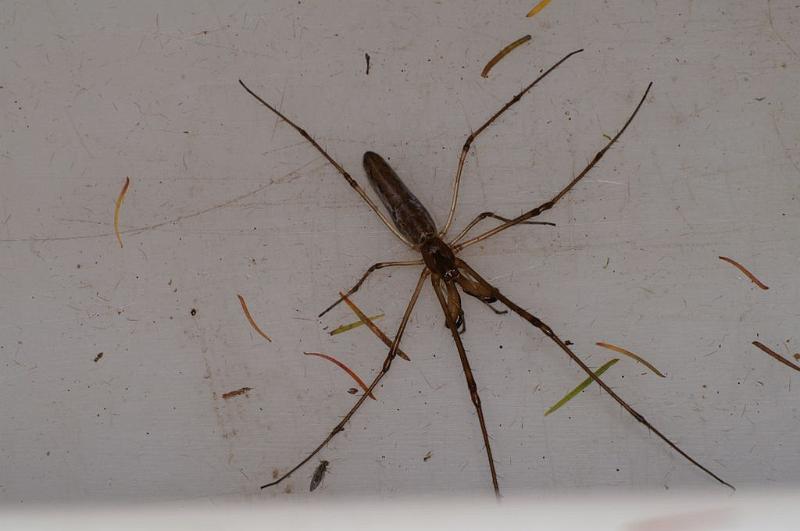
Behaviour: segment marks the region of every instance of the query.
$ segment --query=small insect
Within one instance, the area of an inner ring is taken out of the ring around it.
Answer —
[[[312,477],[309,490],[314,491],[322,482],[327,471],[329,465],[329,461],[325,460],[321,460],[314,473]]]
[[[500,492],[489,436],[476,382],[461,337],[465,330],[465,319],[459,291],[477,299],[498,314],[508,313],[494,308],[491,304],[499,302],[545,335],[636,420],[689,462],[722,484],[734,488],[693,458],[657,429],[591,370],[581,358],[541,319],[511,300],[457,255],[464,249],[516,225],[549,223],[530,220],[553,208],[602,158],[628,127],[644,103],[653,83],[650,83],[633,111],[619,130],[577,175],[551,199],[511,219],[492,212],[482,212],[452,239],[446,237],[454,219],[463,168],[472,144],[491,124],[557,67],[582,50],[578,50],[566,55],[518,93],[478,128],[468,136],[462,147],[453,181],[450,207],[444,226],[439,230],[428,211],[381,156],[373,152],[365,152],[363,162],[368,179],[389,214],[391,222],[366,192],[339,163],[335,160],[303,129],[255,93],[240,80],[242,87],[257,100],[298,132],[333,166],[395,236],[422,256],[416,260],[379,262],[371,266],[351,289],[323,312],[321,316],[357,290],[372,272],[387,267],[423,266],[388,353],[379,372],[368,387],[371,392],[388,373],[398,353],[400,344],[415,305],[425,282],[429,277],[460,359],[470,397],[479,421],[494,492],[499,498]],[[364,393],[320,444],[295,466],[274,481],[263,485],[262,489],[281,483],[320,452],[344,427],[364,403],[370,393]],[[465,240],[467,234],[486,217],[502,222],[493,228]],[[324,470],[321,464],[317,471]]]

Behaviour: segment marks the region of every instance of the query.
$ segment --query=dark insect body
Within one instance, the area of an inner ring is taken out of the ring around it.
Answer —
[[[529,220],[554,207],[601,159],[627,128],[643,104],[651,88],[652,82],[621,129],[563,189],[551,199],[520,215],[510,219],[491,212],[481,213],[452,240],[445,239],[454,217],[463,167],[472,142],[492,123],[540,81],[571,56],[583,50],[578,50],[564,57],[521,91],[468,137],[462,148],[453,182],[451,207],[444,228],[438,230],[430,214],[381,156],[371,152],[364,153],[364,168],[371,184],[389,214],[391,222],[352,177],[305,131],[252,91],[240,80],[244,89],[308,140],[338,171],[396,237],[421,254],[421,260],[379,262],[370,267],[344,296],[353,295],[372,272],[386,267],[424,265],[382,367],[369,386],[372,391],[390,370],[414,307],[425,282],[429,277],[459,355],[471,400],[477,413],[485,447],[494,492],[499,497],[500,491],[487,428],[477,387],[461,337],[465,324],[459,291],[480,300],[497,313],[507,313],[490,306],[497,301],[539,330],[552,341],[591,378],[632,416],[693,465],[726,486],[733,487],[690,456],[657,429],[595,374],[547,324],[512,301],[496,287],[488,282],[457,255],[463,249],[519,224],[553,224]],[[342,430],[366,399],[367,394],[363,394],[323,441],[297,465],[276,480],[261,487],[266,488],[280,483],[313,458]],[[464,240],[465,236],[478,223],[485,218],[493,218],[503,222],[488,231]],[[321,314],[322,315],[342,301],[341,297]]]
[[[321,460],[314,473],[311,481],[309,491],[314,491],[322,482],[327,471],[329,464],[328,460]]]

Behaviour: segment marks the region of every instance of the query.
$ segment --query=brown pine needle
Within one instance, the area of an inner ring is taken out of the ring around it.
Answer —
[[[237,294],[239,300],[243,311],[248,321],[254,330],[263,337],[270,342],[272,342],[271,338],[267,334],[263,332],[255,322],[248,308],[244,299],[241,295]]]
[[[367,395],[374,400],[377,400],[363,380],[352,370],[339,360],[331,356],[322,353],[310,352],[304,352],[305,355],[317,356],[332,362],[349,374],[353,380],[357,382]]]
[[[770,288],[764,284],[757,278],[748,270],[743,266],[734,260],[730,258],[722,256],[719,256],[719,259],[729,263],[738,269],[746,276],[755,284],[760,288],[764,290],[768,290]]]
[[[627,356],[631,358],[644,365],[654,373],[660,377],[665,378],[666,376],[657,369],[650,363],[638,355],[632,352],[618,346],[611,344],[603,342],[596,342],[596,345],[616,352]]]
[[[114,218],[114,228],[115,234],[122,249],[123,243],[121,237],[119,229],[119,212],[130,184],[130,178],[126,176],[125,182],[119,195],[115,203]]]
[[[531,35],[525,35],[505,47],[501,50],[486,64],[481,73],[481,77],[487,78],[490,70],[503,58],[516,48],[525,43],[531,39]]]
[[[342,299],[359,318],[378,338],[382,340],[387,347],[392,348],[393,343],[379,327],[368,317],[364,313],[361,309],[344,294],[340,291],[340,295]],[[398,347],[396,355],[407,361],[411,359]]]
[[[364,325],[364,321],[360,320],[350,323],[341,325],[335,329],[329,332],[329,335],[334,336],[346,332]],[[368,318],[374,321],[384,317],[385,315],[381,313]]]
[[[550,2],[552,0],[542,0],[537,4],[527,13],[526,17],[530,18],[534,16],[547,6]]]
[[[760,349],[780,362],[794,369],[795,370],[800,371],[800,367],[782,356],[771,349],[762,343],[758,341],[753,341],[752,344]]]
[[[225,393],[222,396],[223,399],[227,400],[234,397],[244,394],[253,389],[249,387],[244,387],[239,389]]]

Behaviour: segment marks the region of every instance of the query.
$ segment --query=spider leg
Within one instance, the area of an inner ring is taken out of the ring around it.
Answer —
[[[500,498],[500,493],[488,432],[486,426],[480,398],[477,389],[477,385],[459,333],[457,325],[451,313],[448,309],[448,303],[443,292],[440,284],[443,280],[434,274],[431,279],[434,290],[445,315],[446,320],[454,341],[456,345],[465,375],[470,396],[478,416],[482,433],[491,474],[494,491],[497,497]]]
[[[605,154],[624,132],[632,121],[643,104],[652,86],[652,81],[647,88],[638,104],[623,126],[619,131],[593,158],[589,163],[569,184],[550,200],[523,214],[488,231],[463,242],[453,246],[453,250],[457,252],[465,248],[488,238],[510,227],[537,216],[550,209],[580,181],[602,158]]]
[[[420,265],[424,262],[421,260],[415,260],[411,261],[402,261],[380,262],[376,263],[369,267],[356,284],[344,294],[349,297],[357,291],[370,274],[377,270],[388,267],[403,266]],[[318,315],[318,317],[322,317],[336,306],[343,301],[343,296],[341,296],[332,304]]]
[[[257,100],[275,114],[286,122],[315,147],[316,150],[324,156],[329,163],[335,167],[348,183],[361,197],[392,233],[409,247],[413,247],[412,243],[400,233],[397,229],[379,209],[375,203],[345,169],[334,159],[302,128],[256,94],[240,79],[239,82],[244,89]]]
[[[496,214],[493,212],[484,212],[475,217],[449,244],[451,246],[457,243],[478,223],[484,219],[491,218],[504,222],[511,222],[513,219]],[[534,225],[546,225],[556,227],[555,223],[535,221],[524,221],[519,224]]]
[[[397,331],[395,338],[380,371],[369,386],[368,391],[360,396],[358,400],[341,421],[337,424],[326,438],[304,459],[286,473],[274,481],[260,487],[263,489],[281,483],[309,461],[327,445],[339,432],[343,431],[345,426],[365,401],[368,396],[388,372],[397,353],[403,335],[426,278],[429,274],[428,268],[424,268],[420,276]]]
[[[490,284],[461,259],[457,259],[457,266],[490,292],[492,296],[497,299],[514,312],[537,328],[555,343],[588,375],[632,416],[679,454],[695,466],[722,484],[735,490],[733,486],[722,479],[717,475],[701,464],[683,450],[651,424],[648,420],[625,401],[588,367],[550,327],[538,318],[519,306],[504,295],[495,287]]]
[[[569,58],[574,55],[583,51],[582,49],[571,52],[552,66],[517,94],[482,125],[476,130],[469,135],[462,148],[452,186],[452,198],[447,220],[444,226],[438,235],[442,237],[446,234],[452,224],[457,204],[461,177],[466,157],[473,141],[490,125],[506,111],[517,102],[540,81]]]

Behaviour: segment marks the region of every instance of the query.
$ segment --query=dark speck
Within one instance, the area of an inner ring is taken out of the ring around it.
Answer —
[[[192,316],[196,316],[197,312],[198,311],[194,308],[193,307],[190,311],[190,315]]]

